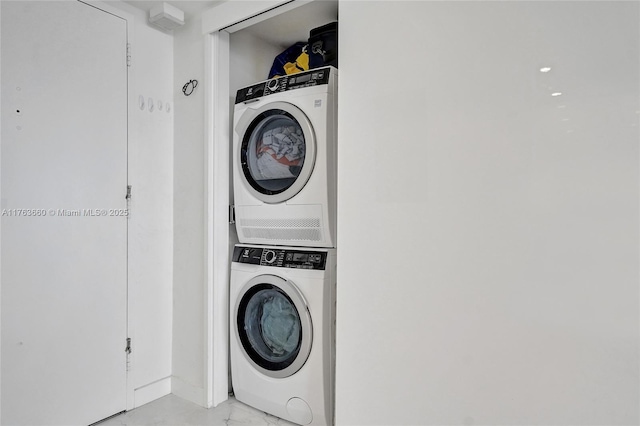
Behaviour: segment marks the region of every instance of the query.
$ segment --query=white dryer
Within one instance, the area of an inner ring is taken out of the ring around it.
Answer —
[[[315,247],[335,247],[336,225],[336,196],[337,68],[325,67],[293,75],[267,80],[237,91],[234,112],[233,171],[234,201],[237,233],[240,243],[269,244]]]
[[[238,245],[234,249],[231,271],[230,298],[230,330],[231,382],[236,399],[256,408],[281,418],[303,425],[331,425],[333,420],[335,337],[335,249],[314,249],[270,246]]]

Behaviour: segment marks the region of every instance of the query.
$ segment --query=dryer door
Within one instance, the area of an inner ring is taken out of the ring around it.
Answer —
[[[304,187],[312,173],[315,161],[316,142],[312,126],[307,117],[298,107],[285,102],[271,102],[257,109],[248,108],[238,122],[235,129],[240,141],[239,146],[239,158],[243,183],[256,198],[266,203],[280,203],[293,197]]]
[[[270,377],[281,378],[290,376],[299,370],[305,363],[310,353],[312,341],[312,324],[310,314],[303,296],[291,282],[273,275],[261,275],[250,280],[242,289],[236,301],[235,310],[235,322],[236,336],[239,340],[242,351],[246,358],[257,370]]]

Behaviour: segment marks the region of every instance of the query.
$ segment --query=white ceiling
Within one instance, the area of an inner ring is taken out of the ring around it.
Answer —
[[[338,0],[323,0],[310,2],[289,11],[285,14],[277,15],[271,18],[252,25],[243,30],[267,42],[284,48],[298,41],[305,41],[309,36],[309,31],[313,28],[337,20],[338,16]],[[172,0],[166,2],[178,8],[184,12],[186,22],[205,11],[227,0]],[[148,13],[150,9],[164,2],[159,0],[124,0],[124,2]]]
[[[287,12],[283,14],[277,15],[269,19],[252,25],[243,30],[265,41],[274,45],[280,45],[284,48],[298,41],[305,41],[308,39],[310,30],[338,19],[338,0],[324,0],[320,1],[314,1]]]
[[[218,4],[223,2],[223,0],[174,0],[166,2],[176,7],[185,13],[185,20],[188,20],[205,10],[206,10]],[[166,1],[148,0],[124,0],[124,2],[144,11],[147,12],[155,6],[163,3]]]
[[[290,44],[307,38],[309,29],[337,20],[338,10],[338,0],[323,0],[321,1],[314,1],[292,10],[285,15],[275,17],[252,26],[247,31],[275,44]],[[218,4],[222,3],[227,0],[172,0],[166,2],[185,12],[185,22]],[[150,9],[165,2],[158,0],[124,0],[124,2],[148,13]]]

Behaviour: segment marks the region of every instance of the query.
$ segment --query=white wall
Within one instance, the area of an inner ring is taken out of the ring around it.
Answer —
[[[204,280],[205,266],[205,246],[204,185],[205,179],[204,160],[204,68],[203,55],[204,50],[200,18],[194,18],[187,22],[184,27],[174,30],[174,94],[175,98],[174,199],[174,310],[173,377],[172,392],[199,404],[205,404],[204,384],[205,366],[205,284]],[[182,92],[183,85],[194,78],[200,84],[188,98]]]
[[[638,229],[639,6],[638,2],[340,2],[340,56],[337,359],[336,419],[338,425],[469,424],[639,424]],[[553,68],[548,74],[538,71],[543,65]]]
[[[173,129],[174,107],[173,78],[173,37],[148,25],[146,13],[121,2],[108,2],[134,17],[130,88],[136,104],[130,111],[129,170],[129,182],[132,186],[131,213],[129,224],[129,318],[132,343],[131,368],[130,373],[133,381],[135,406],[139,406],[170,392],[171,363],[172,359],[173,247]],[[145,100],[145,110],[139,109],[136,102],[141,94]],[[151,112],[149,106],[149,98],[153,99],[156,108]],[[158,101],[162,101],[162,110],[158,106]]]
[[[239,89],[260,81],[267,80],[275,56],[281,53],[288,46],[282,46],[269,43],[245,30],[241,30],[230,35],[229,39],[230,61],[230,67],[231,109],[234,105],[236,91]]]

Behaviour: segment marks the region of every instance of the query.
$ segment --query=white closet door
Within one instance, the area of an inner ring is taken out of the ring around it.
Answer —
[[[86,425],[126,409],[127,267],[127,220],[122,211],[126,209],[127,161],[127,108],[126,21],[88,5],[74,1],[1,1],[1,89],[2,93],[1,184],[2,209],[1,228],[1,423],[8,425]]]

